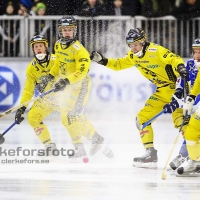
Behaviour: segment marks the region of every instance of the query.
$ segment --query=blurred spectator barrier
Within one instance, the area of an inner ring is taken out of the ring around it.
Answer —
[[[75,16],[78,24],[77,37],[90,52],[93,50],[97,50],[101,52],[106,56],[118,57],[125,55],[128,49],[125,42],[125,37],[130,28],[141,27],[146,31],[148,41],[154,42],[164,46],[182,57],[190,57],[192,52],[191,49],[192,42],[195,38],[200,36],[200,17],[185,21],[177,20],[172,16],[167,16],[160,18],[147,18],[140,16],[133,17],[125,16],[109,16],[87,17],[81,17]],[[28,57],[32,56],[32,51],[29,46],[29,42],[33,35],[38,34],[46,36],[50,45],[49,50],[52,51],[54,44],[58,38],[58,20],[63,16],[45,16],[41,17],[37,16],[31,16],[27,18],[16,16],[15,17],[1,16],[0,21],[0,56],[8,56],[13,57],[17,56],[24,57]]]
[[[24,56],[28,56],[26,53],[27,46],[27,42],[28,36],[27,38],[29,28],[28,27],[28,19],[23,17],[24,16],[1,16],[0,19],[0,56],[10,57],[9,56],[15,57],[19,55]]]

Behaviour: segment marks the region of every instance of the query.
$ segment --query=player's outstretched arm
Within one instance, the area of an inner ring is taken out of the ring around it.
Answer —
[[[130,50],[129,52],[125,57],[116,59],[110,58],[106,58],[100,53],[96,51],[93,51],[90,56],[90,59],[98,63],[99,64],[103,65],[113,70],[117,71],[126,69],[134,66],[135,64],[135,62],[133,58],[134,57],[132,52]]]
[[[108,59],[106,58],[100,53],[96,51],[93,51],[90,56],[90,59],[98,63],[99,64],[106,66],[108,62]]]

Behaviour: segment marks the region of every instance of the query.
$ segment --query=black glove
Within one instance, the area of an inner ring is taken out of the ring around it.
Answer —
[[[162,108],[165,109],[164,113],[170,113],[170,114],[174,112],[177,108],[181,107],[181,106],[177,100],[173,97],[172,96],[172,101],[168,104],[167,104]],[[178,88],[174,94],[178,99],[181,99],[183,95],[183,90],[182,88]]]
[[[90,59],[98,63],[99,64],[106,66],[108,62],[108,59],[106,58],[100,53],[96,51],[93,51],[90,56]]]
[[[188,75],[189,77],[188,71],[185,66],[184,64],[180,64],[177,66],[177,70],[181,77],[182,78],[185,80],[185,77],[187,82],[188,78]]]
[[[170,114],[174,112],[174,111],[181,106],[179,105],[178,101],[174,100],[176,101],[169,102],[171,103],[165,105],[163,108],[164,109],[165,109],[164,113],[170,113]]]
[[[183,88],[177,88],[175,93],[173,94],[179,99],[181,99],[183,96],[184,92]],[[176,100],[174,99],[176,98],[172,97],[172,101]]]
[[[66,86],[70,84],[69,80],[67,79],[61,79],[55,84],[54,88],[55,87],[54,93],[55,92],[56,92],[64,90]]]
[[[183,126],[188,125],[191,117],[190,115],[187,115],[184,121]]]
[[[40,93],[43,93],[46,87],[50,81],[54,79],[54,78],[55,77],[50,74],[47,75],[43,77],[42,77],[41,81],[38,85],[38,89]]]
[[[15,115],[15,120],[17,124],[20,124],[24,119],[24,117],[22,116],[24,113],[26,109],[26,107],[24,106],[19,109],[17,111]]]

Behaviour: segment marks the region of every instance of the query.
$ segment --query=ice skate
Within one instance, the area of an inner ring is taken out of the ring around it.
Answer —
[[[114,154],[112,150],[107,146],[105,146],[102,148],[102,152],[107,158],[111,159],[114,158]]]
[[[38,157],[43,160],[49,160],[49,162],[52,161],[50,162],[55,161],[57,161],[58,158],[57,158],[59,154],[56,152],[58,151],[55,143],[53,143],[45,145],[45,147],[42,152],[41,150],[37,153],[37,157]]]
[[[177,176],[180,177],[199,177],[200,175],[200,162],[199,162],[192,160],[188,157],[187,158],[183,164],[177,169]]]
[[[94,156],[102,147],[103,146],[104,138],[98,134],[96,133],[95,133],[92,138],[92,143],[91,147],[90,152],[89,151],[90,156]]]
[[[174,170],[175,170],[185,161],[186,157],[183,157],[180,153],[177,157],[172,160],[173,161],[169,163],[170,168]]]
[[[56,152],[57,148],[55,143],[53,143],[45,145],[45,147],[43,151],[39,151],[37,155],[37,156],[41,157],[56,156],[57,155]]]
[[[157,159],[158,161],[157,154],[157,150],[153,148],[148,148],[147,147],[146,152],[143,156],[134,158],[133,161],[133,165],[134,167],[143,168],[150,168],[154,169],[157,168]]]
[[[74,155],[70,156],[69,155],[70,162],[78,163],[81,162],[85,162],[85,163],[89,161],[89,159],[87,157],[86,150],[85,152],[84,145],[81,143],[77,143],[79,144],[75,144],[75,151]]]
[[[57,156],[57,152],[56,154],[57,148],[55,143],[52,143],[45,146],[45,156]]]
[[[92,138],[92,145],[90,151],[90,156],[97,156],[98,152],[100,152],[101,151],[105,156],[109,158],[113,158],[114,156],[114,154],[111,149],[104,144],[103,145],[104,139],[104,138],[98,134],[96,133],[95,133]]]

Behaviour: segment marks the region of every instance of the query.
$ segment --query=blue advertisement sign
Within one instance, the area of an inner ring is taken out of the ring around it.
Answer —
[[[16,102],[19,97],[20,93],[20,83],[18,78],[14,72],[9,68],[4,66],[0,66],[0,110],[1,112],[6,110],[12,107]]]

